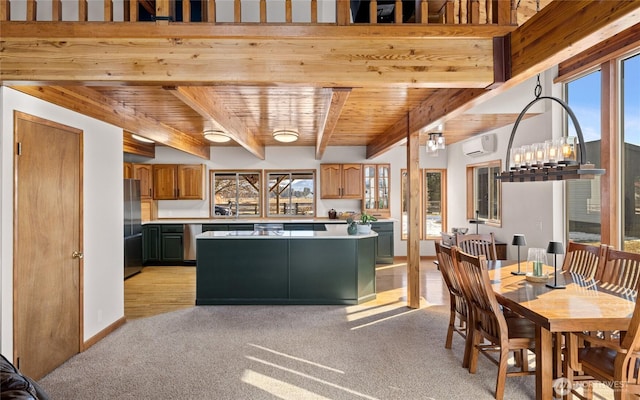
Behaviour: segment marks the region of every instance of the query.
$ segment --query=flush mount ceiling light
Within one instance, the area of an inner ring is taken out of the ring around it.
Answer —
[[[428,154],[436,155],[438,150],[442,150],[445,149],[445,139],[441,132],[437,132],[433,133],[429,133],[429,138],[427,142],[426,150]]]
[[[206,139],[212,142],[219,143],[224,143],[230,141],[231,139],[227,133],[220,130],[208,129],[209,130],[204,130],[203,134],[205,138]]]
[[[285,129],[280,129],[282,130],[277,130],[273,132],[273,135],[274,139],[280,142],[287,143],[294,142],[298,139],[299,135],[297,131]]]
[[[149,143],[155,143],[154,141],[143,137],[136,134],[131,134],[131,137],[136,140],[140,142]]]

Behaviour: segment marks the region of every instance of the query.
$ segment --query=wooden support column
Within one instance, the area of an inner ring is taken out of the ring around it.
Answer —
[[[376,24],[377,22],[377,0],[371,0],[369,6],[369,20],[370,24]]]
[[[260,0],[260,22],[262,23],[266,23],[267,21],[267,9],[266,0]]]
[[[607,170],[600,180],[601,200],[601,242],[622,249],[621,236],[621,220],[619,223],[619,204],[617,200],[621,195],[618,183],[620,172],[617,160],[617,153],[619,146],[619,124],[617,114],[619,108],[618,71],[616,67],[616,60],[609,60],[601,65],[602,70],[601,95],[602,101],[601,138],[601,163],[599,167]]]
[[[408,230],[407,243],[407,297],[408,307],[416,309],[420,307],[420,210],[420,185],[421,181],[419,159],[419,130],[412,131],[407,129],[407,183],[406,187],[407,193],[405,194],[407,201],[407,226]],[[412,126],[409,120],[407,126]],[[407,114],[408,121],[411,114]]]

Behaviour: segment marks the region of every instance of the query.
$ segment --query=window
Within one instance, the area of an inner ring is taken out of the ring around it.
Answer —
[[[583,133],[586,150],[586,161],[595,164],[596,168],[600,168],[601,130],[601,71],[596,71],[565,84],[567,102],[575,114]],[[569,180],[566,184],[566,205],[568,221],[568,239],[578,242],[599,244],[601,240],[601,223],[600,176],[596,176],[595,179],[583,180]],[[575,132],[570,118],[566,117],[568,121],[568,132]]]
[[[211,182],[210,186],[212,191],[211,198],[211,215],[217,218],[234,217],[260,217],[262,213],[261,172],[257,171],[211,171]]]
[[[446,170],[442,169],[421,169],[421,185],[420,189],[422,206],[421,209],[420,239],[439,239],[442,231],[446,231]],[[404,168],[401,172],[401,194],[402,198],[401,205],[402,209],[401,232],[401,236],[402,240],[406,240],[408,235],[406,191],[407,177],[407,172]]]
[[[623,250],[633,252],[640,253],[640,164],[638,160],[640,156],[640,94],[638,90],[640,83],[640,55],[635,55],[621,61],[621,71],[622,85],[621,124],[623,141],[622,160],[622,185],[621,192],[622,210]]]
[[[485,163],[470,165],[467,166],[467,219],[478,219],[488,224],[499,226],[501,225],[501,182],[494,178],[501,172],[501,160],[496,160]]]
[[[278,216],[293,216],[314,217],[316,213],[315,198],[315,170],[305,171],[267,171],[267,197],[268,201],[267,216],[271,217]]]

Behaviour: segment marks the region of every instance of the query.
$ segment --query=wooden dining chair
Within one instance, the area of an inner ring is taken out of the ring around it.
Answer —
[[[445,348],[450,349],[452,348],[453,333],[455,332],[465,339],[465,343],[468,338],[468,328],[469,324],[468,317],[468,308],[466,300],[463,293],[459,278],[456,272],[452,256],[452,251],[450,247],[445,246],[435,243],[436,249],[436,253],[440,268],[439,268],[449,293],[450,305],[450,315],[447,333],[445,343]],[[463,358],[463,367],[468,368],[468,355],[466,351],[467,345],[465,344],[465,354]]]
[[[495,243],[495,238],[493,232],[486,234],[456,234],[456,245],[464,252],[475,256],[484,255],[489,260],[497,260],[497,253]]]
[[[568,359],[565,365],[565,375],[568,379],[567,388],[572,394],[582,399],[591,399],[593,393],[592,382],[596,380],[602,382],[614,390],[614,400],[621,400],[640,397],[640,303],[636,301],[634,311],[628,328],[621,340],[615,341],[585,333],[570,333],[567,337]],[[574,386],[574,379],[576,372],[583,373],[579,378],[583,381],[581,386],[586,388],[581,394]]]
[[[638,283],[640,279],[640,254],[622,251],[609,248],[606,253],[602,269],[602,273],[599,280],[608,289],[620,292],[635,292],[638,287]]]
[[[469,308],[469,326],[468,335],[471,335],[471,344],[469,360],[469,373],[476,373],[478,362],[478,355],[481,353],[498,366],[495,393],[496,400],[503,399],[505,389],[506,377],[511,376],[531,375],[536,371],[529,371],[527,357],[529,350],[534,348],[535,326],[532,322],[525,318],[505,317],[493,291],[487,268],[487,258],[483,255],[475,256],[462,251],[456,245],[452,249],[452,257],[462,282],[462,286]],[[511,352],[515,352],[516,364],[520,366],[520,371],[508,371],[508,357]],[[497,358],[491,355],[492,351],[498,353]]]
[[[564,262],[563,261],[562,270],[578,274],[583,276],[588,279],[593,278],[599,279],[602,273],[602,267],[600,267],[601,261],[604,265],[604,259],[609,246],[603,244],[599,245],[594,245],[579,243],[570,240],[567,245]]]

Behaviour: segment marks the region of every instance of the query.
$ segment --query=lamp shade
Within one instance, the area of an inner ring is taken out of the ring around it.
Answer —
[[[521,246],[523,246],[527,244],[526,241],[525,236],[522,234],[514,234],[512,241],[512,245]]]
[[[557,242],[551,241],[553,242],[549,242],[547,249],[547,253],[550,254],[564,254],[564,247],[562,243],[561,242]]]
[[[292,130],[284,129],[282,130],[277,130],[273,132],[273,135],[274,139],[280,142],[288,143],[293,142],[297,140],[299,135],[297,131]]]
[[[228,134],[220,130],[216,130],[210,129],[212,130],[206,130],[203,132],[204,138],[212,142],[219,143],[224,143],[230,141],[231,139]]]

